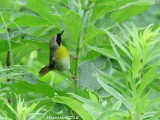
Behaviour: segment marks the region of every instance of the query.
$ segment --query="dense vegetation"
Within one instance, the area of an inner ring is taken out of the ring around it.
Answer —
[[[160,29],[160,1],[156,0],[148,1],[150,0],[0,0],[0,120],[7,120],[14,119],[23,120],[54,119],[64,119],[93,120],[160,120]],[[56,71],[50,72],[40,79],[38,74],[40,69],[49,63],[49,40],[56,34],[62,31],[64,29],[63,40],[63,44],[69,52],[71,58],[77,55],[79,59],[75,59],[71,63],[70,73],[79,80],[74,80],[67,71],[62,72]]]

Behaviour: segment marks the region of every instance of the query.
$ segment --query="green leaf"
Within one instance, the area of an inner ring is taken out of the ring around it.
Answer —
[[[160,46],[158,44],[157,46],[149,50],[148,54],[146,54],[145,59],[146,57],[146,61],[145,62],[144,60],[145,64],[147,64],[153,60],[157,58],[159,58],[160,54],[159,50],[160,52]]]
[[[126,65],[126,68],[127,66],[130,70],[132,68],[121,58],[116,55],[112,50],[104,48],[100,48],[89,46],[91,45],[86,44],[87,46],[88,47],[93,50],[98,52],[107,57],[115,59],[121,62]]]
[[[74,0],[68,0],[68,4],[71,10],[75,12],[78,11],[76,6],[77,5],[73,4],[77,2]]]
[[[1,3],[0,6],[2,8],[9,8],[11,4],[11,2],[10,1],[2,0],[0,2]]]
[[[63,14],[67,14],[65,13],[69,12],[68,0],[44,0],[44,1],[49,3],[49,5],[50,3],[52,7],[51,8],[52,12],[55,12],[53,13],[59,15]]]
[[[102,80],[106,80],[103,82],[112,86],[118,91],[126,97],[127,96],[126,93],[126,86],[120,81],[118,80],[120,79],[118,79],[112,75],[110,75],[104,72],[100,71],[99,72],[96,76],[96,77],[100,77],[104,79]]]
[[[96,71],[92,64],[94,64],[90,61],[85,61],[87,62],[84,62],[79,65],[78,74],[78,78],[80,79],[79,82],[80,85],[83,89],[88,88],[94,90],[96,90],[100,88],[100,86],[95,77],[92,76],[92,74],[96,72]]]
[[[42,49],[43,50],[40,50],[38,51],[37,60],[38,61],[45,65],[47,65],[49,62],[49,53]]]
[[[81,57],[80,62],[81,63],[87,61],[92,61],[92,63],[95,57],[99,57],[100,55],[98,52],[91,50],[90,51],[86,50],[88,48],[84,48],[86,54],[85,55]]]
[[[48,45],[49,47],[49,42],[44,39],[29,35],[25,35],[23,39],[20,39],[20,41],[24,44],[25,43],[27,45],[31,45],[29,44],[33,45],[32,44],[36,45],[36,46],[41,48],[46,51],[49,52],[49,48]]]
[[[20,1],[20,0],[17,1],[18,0],[15,1],[14,1],[6,0],[8,1],[4,0],[0,0],[0,4],[1,2],[0,7],[3,8],[9,8],[18,9],[18,11],[21,7],[22,9],[22,4],[18,4],[18,1]],[[22,1],[23,1],[25,0],[21,0]]]
[[[20,57],[21,56],[17,56],[17,52],[23,56],[28,56],[26,55],[28,54],[32,51],[35,50],[40,47],[49,52],[48,41],[43,40],[45,39],[40,38],[27,35],[23,35],[25,34],[19,31],[16,31],[11,37],[11,43],[12,49],[16,49],[16,50],[12,52],[14,52],[16,57]],[[4,39],[0,40],[0,47],[3,49],[0,49],[0,52],[5,52],[9,50],[9,46],[7,41],[7,37],[4,41]],[[28,53],[26,54],[24,53]]]
[[[65,97],[65,92],[63,92],[56,90],[51,86],[46,83],[39,81],[37,82],[39,83],[35,83],[33,84],[26,81],[19,81],[21,80],[17,81],[15,84],[16,92],[18,94],[23,94],[21,93],[28,92],[26,93],[32,92],[36,94],[44,95],[50,97],[50,98],[58,94],[60,95],[64,95]],[[3,88],[8,87],[11,89],[12,85],[11,87],[11,84],[1,84],[2,89]]]
[[[160,117],[160,112],[157,112],[157,113],[153,115],[150,119],[151,120],[156,120],[157,119],[158,120]]]
[[[151,5],[151,4],[144,2],[137,2],[139,3],[132,4],[122,8],[113,12],[111,15],[112,20],[117,21],[115,22],[120,22],[130,17],[138,14],[144,11],[150,7]]]
[[[39,47],[34,44],[30,43],[27,45],[22,45],[18,47],[14,48],[13,55],[14,53],[14,60],[15,64],[20,63],[18,62],[22,61],[23,58],[31,54],[31,52],[38,49]]]
[[[57,25],[58,20],[58,16],[53,13],[52,14],[51,6],[48,6],[50,5],[42,0],[27,0],[27,2],[26,7],[32,10],[45,18],[53,25],[56,25],[58,28],[58,23]]]
[[[12,70],[14,68],[0,68],[0,72]]]
[[[158,97],[154,99],[147,102],[146,108],[150,108],[149,107],[157,102],[158,104],[160,101],[160,97],[158,95]]]
[[[107,13],[105,16],[97,20],[94,25],[99,29],[103,29],[108,30],[116,26],[118,24],[112,20],[110,16],[110,13]]]
[[[91,114],[96,117],[100,116],[98,115],[104,112],[105,109],[106,111],[106,108],[99,104],[90,100],[77,95],[73,93],[68,93],[70,94],[78,100],[82,102],[83,102],[83,107]]]
[[[134,80],[137,78],[139,71],[141,67],[141,59],[139,53],[136,48],[135,48],[129,44],[129,49],[133,57],[132,63],[133,77]]]
[[[82,16],[81,16],[75,12],[71,11],[69,13],[64,16],[62,16],[60,17],[60,21],[58,23],[63,29],[67,35],[68,37],[71,41],[73,45],[75,45],[79,39],[80,38],[80,34],[82,25]]]
[[[18,17],[14,19],[14,23],[13,23],[7,26],[10,28],[13,27],[17,27],[17,25],[20,26],[42,26],[50,24],[48,21],[41,17],[35,16],[30,14],[26,14],[20,17]]]
[[[104,34],[105,32],[104,31],[97,28],[93,25],[88,25],[85,30],[84,38],[83,36],[84,41],[88,43],[89,41],[93,39],[100,34]],[[95,34],[92,34],[93,33]]]
[[[119,53],[118,52],[117,48],[116,50],[116,45],[115,47],[112,41],[111,42],[112,48],[115,54],[116,54],[119,58],[120,56],[122,59],[126,57],[123,56],[121,57]],[[126,68],[124,64],[119,61],[118,61],[122,69],[122,71],[126,71]],[[129,63],[126,61],[128,60],[123,59],[125,60],[125,62]],[[127,59],[127,56],[126,58]]]
[[[25,5],[26,4],[26,0],[18,0],[17,3],[21,5]]]
[[[0,111],[2,115],[4,115],[5,118],[3,118],[0,116],[1,119],[11,120],[10,119],[7,115],[8,114],[4,114],[6,113],[1,110]]]
[[[140,120],[144,120],[149,118],[149,119],[150,120],[151,117],[155,115],[157,113],[152,111],[150,112],[145,112],[142,116],[141,114]],[[155,120],[157,119],[152,119]]]
[[[159,84],[154,83],[150,85],[151,88],[160,93],[160,91]]]
[[[92,13],[92,8],[91,10],[87,10],[85,13],[84,11],[85,15],[84,16],[82,25],[80,38],[83,40],[83,35],[85,32],[86,27],[89,25],[90,20]]]
[[[93,8],[93,13],[91,18],[91,22],[93,23],[101,17],[103,17],[106,13],[118,8],[119,7],[120,7],[128,3],[136,1],[137,0],[126,0],[128,1],[124,0],[96,0],[95,4]]]
[[[128,104],[128,101],[117,91],[112,87],[108,85],[103,81],[107,80],[101,75],[97,73],[95,76],[96,76],[98,81],[103,88],[109,93],[123,103],[126,107],[127,109],[128,107],[128,110],[132,111],[131,110],[131,106],[129,102]]]
[[[109,110],[111,111],[106,111],[99,116],[96,120],[108,120],[110,116],[111,117],[112,117],[116,115],[120,115],[125,114],[126,116],[126,112],[119,110]]]
[[[122,104],[122,103],[123,102],[119,101],[115,103],[112,109],[115,110],[119,110]]]
[[[138,34],[138,30],[137,27],[134,24],[132,24],[132,27],[133,29],[131,29],[125,25],[123,24],[124,27],[126,28],[127,31],[129,32],[127,34],[130,34],[131,37],[132,37],[132,39],[127,37],[130,44],[132,44],[132,46],[134,46],[140,54],[142,50],[141,50],[141,47],[139,43],[140,39]],[[132,39],[133,39],[133,40]],[[133,42],[132,41],[133,41]]]
[[[52,108],[54,105],[54,103],[53,103],[51,98],[46,97],[34,94],[30,95],[32,94],[28,95],[25,95],[24,99],[25,99],[26,102],[27,100],[27,105],[30,105],[28,106],[32,105],[32,104],[37,102],[38,100],[39,103],[35,109],[36,110],[43,107],[48,108]]]
[[[23,81],[21,80],[26,81],[29,83],[34,84],[35,84],[39,82],[37,78],[31,73],[30,73],[24,72],[26,73],[22,73],[24,74],[22,75],[17,79]]]
[[[125,52],[127,56],[131,59],[132,59],[132,57],[130,53],[128,51],[126,47],[125,49],[125,45],[120,42],[119,38],[118,38],[114,35],[106,30],[104,30],[115,44],[122,50],[123,50],[124,54]]]
[[[73,86],[73,79],[71,75],[67,72],[66,71],[62,72],[58,71],[54,71],[57,72],[55,73],[59,75],[63,78],[69,83],[72,88]]]
[[[93,116],[92,118],[91,114],[87,113],[89,112],[83,108],[83,104],[80,102],[71,98],[67,97],[53,97],[52,101],[55,102],[65,104],[70,107],[84,120],[93,120]]]
[[[18,114],[16,110],[14,110],[14,108],[10,105],[12,104],[8,103],[5,99],[1,98],[0,100],[2,100],[8,107],[17,117],[18,115]]]
[[[136,106],[136,113],[137,111],[139,118],[140,116],[145,109],[146,109],[146,105],[148,97],[150,93],[149,91],[148,93],[147,93],[144,95]]]
[[[2,9],[2,14],[6,23],[7,23],[7,27],[10,28],[14,27],[27,26],[42,26],[50,24],[47,20],[43,18],[36,15],[31,14],[27,13],[24,13],[17,11],[11,9],[11,10]],[[2,22],[1,16],[0,18],[0,22]],[[2,29],[4,27],[3,25]]]
[[[97,110],[97,112],[103,112],[105,108],[101,105],[96,102],[94,102],[90,100],[77,95],[73,93],[68,93],[70,94],[75,98],[80,101],[84,103],[89,105],[90,106],[94,107],[93,108]]]
[[[107,69],[106,66],[106,61],[109,65],[109,61],[107,61],[107,58],[103,56],[99,56],[101,57],[98,57],[94,59],[94,63],[90,62],[92,61],[87,61],[83,62],[79,65],[78,72],[78,78],[80,79],[79,82],[80,86],[84,89],[86,88],[94,90],[96,90],[100,88],[100,86],[96,79],[92,74],[97,72],[96,71],[95,67],[97,67],[99,69],[109,72],[111,71],[111,69]]]
[[[18,76],[24,73],[16,73],[12,72],[7,74],[2,74],[0,77],[0,79],[9,78],[13,76]]]
[[[145,73],[143,78],[141,80],[140,86],[138,88],[136,96],[136,100],[135,104],[137,102],[143,92],[143,91],[147,85],[154,74],[154,71],[158,63],[158,61],[155,65],[154,63],[154,66],[150,68],[147,72],[148,73]]]
[[[8,41],[6,40],[2,40],[4,39],[0,40],[0,44],[1,50],[0,48],[0,53],[3,52],[5,52],[9,50],[9,48]],[[12,49],[13,49],[22,45],[23,45],[23,43],[12,41],[11,40]]]
[[[97,102],[99,102],[96,96],[96,95],[91,92],[89,92],[89,94],[91,101],[99,103]]]

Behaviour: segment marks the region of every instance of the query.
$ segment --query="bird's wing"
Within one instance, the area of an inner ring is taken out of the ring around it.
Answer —
[[[50,61],[49,65],[52,65],[55,58],[55,53],[53,49],[50,49],[50,56],[49,57]]]

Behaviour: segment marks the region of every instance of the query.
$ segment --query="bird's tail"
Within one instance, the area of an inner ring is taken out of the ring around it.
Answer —
[[[51,70],[50,69],[49,66],[46,66],[42,68],[39,73],[39,76],[42,77],[47,73]]]

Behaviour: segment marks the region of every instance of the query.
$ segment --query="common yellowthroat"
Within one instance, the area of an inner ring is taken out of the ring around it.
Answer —
[[[51,38],[49,45],[50,51],[50,53],[49,60],[50,58],[49,65],[46,66],[41,69],[39,73],[40,77],[44,76],[47,73],[52,70],[64,71],[67,70],[69,71],[70,67],[70,60],[68,52],[66,48],[62,45],[62,41],[61,37],[64,31],[62,31],[62,32],[58,34]]]

